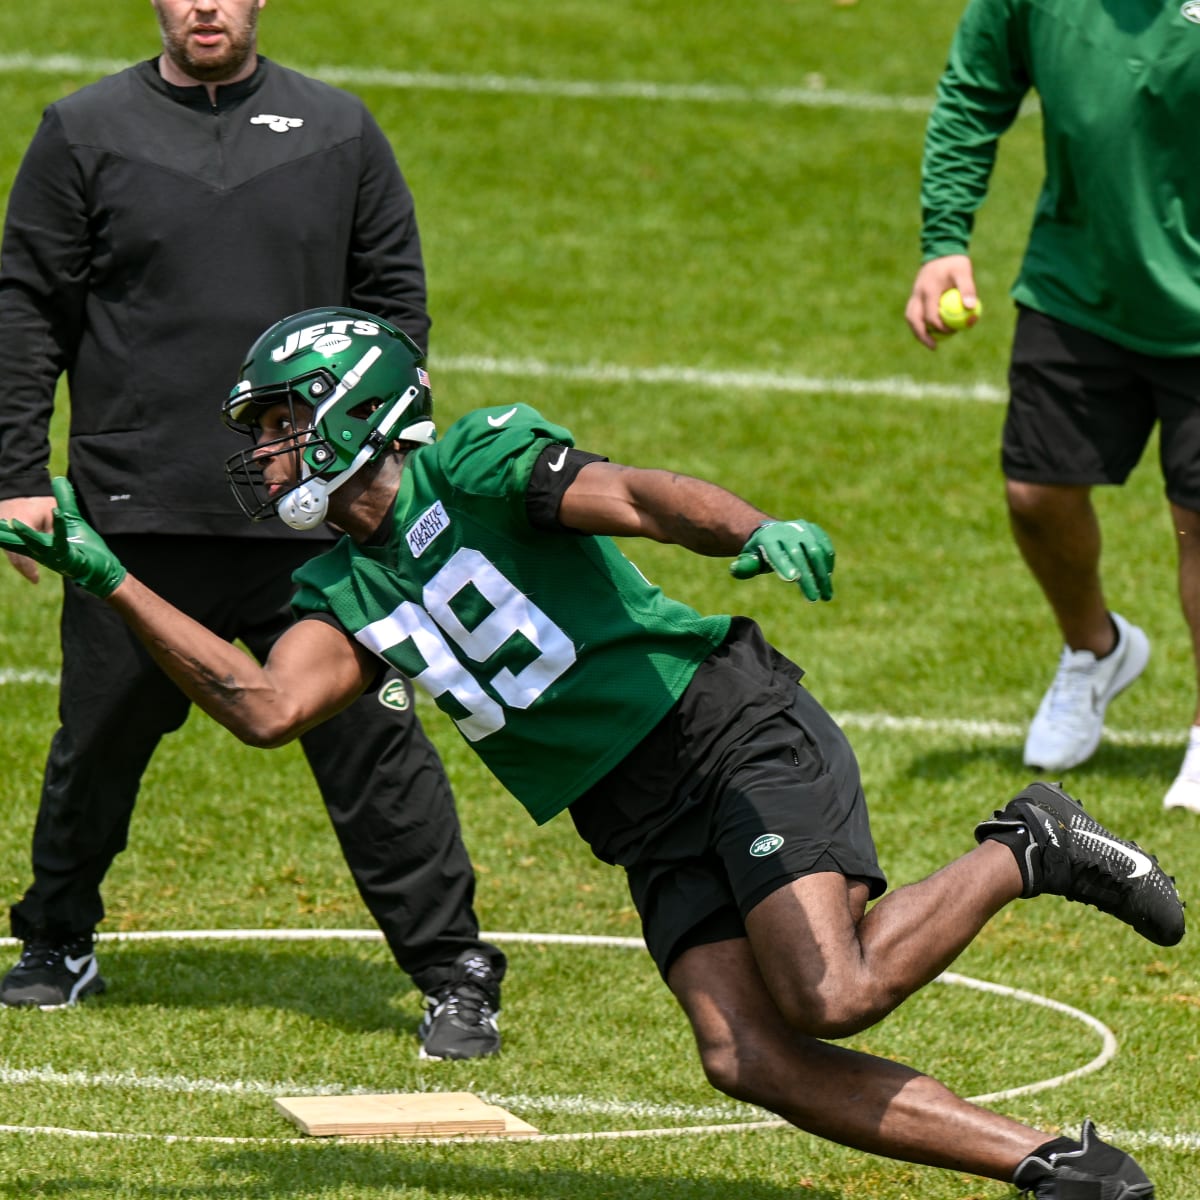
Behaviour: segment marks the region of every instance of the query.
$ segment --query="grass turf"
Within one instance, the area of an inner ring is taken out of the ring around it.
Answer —
[[[1009,134],[973,249],[987,318],[931,356],[910,339],[900,315],[915,266],[921,111],[907,101],[931,94],[956,13],[932,0],[724,5],[711,0],[614,0],[611,4],[421,1],[403,8],[365,0],[348,9],[269,5],[262,18],[263,50],[291,66],[344,68],[389,133],[417,198],[430,276],[435,394],[442,423],[475,405],[527,399],[613,459],[711,476],[781,514],[819,520],[839,548],[835,603],[817,608],[771,580],[735,584],[720,564],[647,543],[629,551],[655,581],[704,610],[749,612],[808,673],[809,687],[846,725],[859,752],[883,864],[894,885],[918,878],[971,845],[971,825],[1024,784],[1018,733],[1048,680],[1058,650],[1045,607],[1018,562],[1002,517],[997,443],[999,396],[1011,323],[1002,295],[1016,267],[1040,165],[1035,116]],[[503,1019],[505,1055],[487,1063],[424,1065],[414,1058],[419,1000],[377,943],[105,943],[109,994],[65,1014],[0,1013],[0,1196],[57,1197],[517,1198],[991,1200],[1012,1193],[1004,1185],[872,1158],[791,1131],[485,1146],[301,1146],[270,1104],[279,1087],[477,1090],[555,1134],[746,1122],[763,1115],[722,1099],[703,1082],[685,1025],[643,954],[621,949],[513,944]],[[107,930],[369,927],[298,751],[251,752],[198,716],[163,746],[147,774],[130,841],[106,882]],[[1085,1011],[1115,1031],[1120,1051],[1102,1071],[995,1105],[1044,1128],[1075,1127],[1085,1114],[1129,1140],[1167,1198],[1192,1194],[1200,1120],[1195,1080],[1200,967],[1192,941],[1161,951],[1093,911],[1042,898],[1007,909],[955,965],[956,972],[1038,992]],[[1194,703],[1190,653],[1175,596],[1170,532],[1152,455],[1125,489],[1101,498],[1111,602],[1147,628],[1156,649],[1145,678],[1111,709],[1114,738],[1066,781],[1108,824],[1152,848],[1192,895],[1200,872],[1200,828],[1190,815],[1160,811]],[[618,874],[590,860],[565,819],[538,831],[476,762],[438,712],[421,708],[455,782],[486,928],[633,936],[638,927]],[[1083,1067],[1100,1051],[1098,1033],[1068,1014],[959,987],[934,986],[854,1043],[933,1072],[969,1096],[999,1091]],[[57,587],[0,573],[0,649],[5,676],[0,884],[12,899],[23,890],[42,760],[54,723]],[[65,0],[28,8],[0,73],[0,189],[7,188],[43,105],[95,76],[98,60],[133,61],[157,49],[146,6],[99,10]],[[10,1130],[50,1126],[140,1136],[98,1140]],[[366,71],[425,74],[401,88]],[[610,365],[667,376],[604,379]],[[744,376],[773,371],[786,388]]]

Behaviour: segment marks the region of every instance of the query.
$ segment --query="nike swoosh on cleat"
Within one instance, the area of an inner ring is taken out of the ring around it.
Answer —
[[[1135,869],[1126,876],[1126,880],[1132,880],[1149,874],[1153,865],[1149,857],[1140,851],[1130,847],[1116,840],[1097,833],[1086,831],[1079,831],[1077,836],[1083,836],[1110,847],[1129,858]]]
[[[499,416],[494,416],[490,415],[486,418],[490,426],[498,428],[502,426],[518,411],[515,406]]]
[[[89,954],[81,957],[77,959],[67,956],[63,960],[68,970],[74,974],[79,974],[87,965],[92,960],[93,956]]]

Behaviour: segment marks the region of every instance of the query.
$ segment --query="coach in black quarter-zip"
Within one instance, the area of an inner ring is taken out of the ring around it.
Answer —
[[[244,522],[229,493],[222,467],[239,442],[219,421],[213,400],[227,393],[245,349],[268,317],[319,304],[352,304],[383,313],[424,348],[428,337],[424,268],[413,200],[386,136],[358,98],[257,55],[257,22],[264,0],[155,0],[164,52],[49,105],[25,156],[6,212],[0,280],[0,513],[48,529],[52,507],[48,431],[57,380],[65,373],[70,387],[69,474],[89,518],[157,588],[222,637],[242,640],[263,658],[289,620],[290,573],[331,540],[324,530],[306,534]],[[305,737],[305,749],[359,890],[399,963],[429,1002],[421,1033],[424,1056],[457,1059],[494,1053],[504,955],[478,937],[473,877],[445,772],[417,719],[407,683],[396,677]],[[184,723],[189,704],[102,603],[68,584],[62,615],[61,726],[51,743],[33,844],[33,883],[10,915],[24,954],[0,986],[3,1004],[57,1008],[104,989],[92,943],[104,914],[101,881],[125,842],[142,774],[161,737]],[[37,579],[32,560],[9,556],[26,577]]]

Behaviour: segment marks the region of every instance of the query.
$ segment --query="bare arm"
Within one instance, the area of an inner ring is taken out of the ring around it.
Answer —
[[[319,620],[298,621],[277,640],[263,665],[178,610],[128,574],[107,601],[122,616],[166,673],[194,703],[246,743],[261,747],[275,747],[293,739],[346,706],[366,688],[375,673],[372,656],[343,631]]]
[[[559,516],[564,525],[582,532],[615,536],[638,536],[682,546],[698,554],[716,557],[737,555],[755,529],[770,517],[743,499],[713,483],[663,470],[635,468],[607,462],[593,462],[583,467],[562,498]]]
[[[736,579],[746,579],[772,571],[786,581],[796,583],[809,601],[832,599],[835,552],[826,532],[812,522],[775,520],[745,500],[714,483],[668,471],[636,468],[605,462],[591,462],[583,466],[563,494],[557,516],[565,526],[586,533],[614,536],[638,536],[682,546],[702,556],[736,556],[729,569]]]
[[[106,600],[126,622],[165,672],[193,702],[249,745],[271,747],[289,741],[340,710],[363,691],[374,675],[374,658],[341,628],[316,620],[301,621],[286,631],[274,644],[263,666],[167,602],[131,575],[94,529],[81,517],[71,484],[64,476],[51,481],[55,505],[49,531],[40,531],[18,520],[0,520],[0,548],[26,556],[68,578],[93,595]]]

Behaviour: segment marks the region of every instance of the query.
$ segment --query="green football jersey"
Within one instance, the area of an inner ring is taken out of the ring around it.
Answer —
[[[701,615],[651,585],[609,538],[537,529],[526,515],[526,489],[535,463],[547,445],[573,446],[571,434],[524,405],[476,410],[452,425],[438,441],[407,454],[388,539],[364,546],[347,538],[297,571],[296,611],[330,613],[361,643],[426,690],[492,771],[539,823],[546,822],[621,761],[679,698],[700,663],[722,642],[731,618]]]

